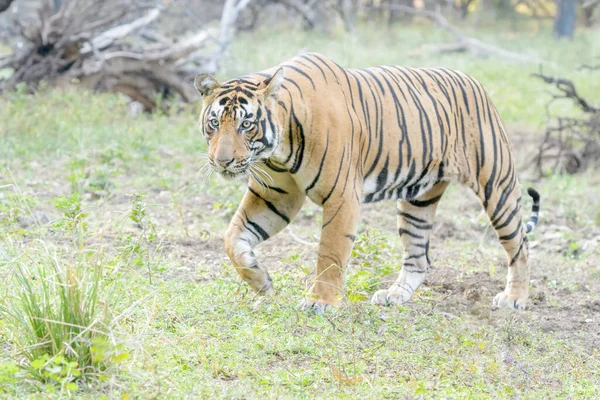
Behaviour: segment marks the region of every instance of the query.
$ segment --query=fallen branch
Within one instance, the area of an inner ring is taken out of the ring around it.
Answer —
[[[554,99],[569,98],[575,101],[581,108],[583,112],[590,113],[596,113],[600,112],[600,108],[592,106],[584,99],[578,95],[574,85],[570,80],[562,78],[546,76],[541,73],[533,73],[532,76],[537,77],[541,79],[546,83],[553,84],[564,94],[560,96],[553,96]]]
[[[598,65],[591,65],[583,64],[577,69],[580,70],[588,70],[593,71],[600,70],[600,64]]]
[[[156,8],[151,10],[148,14],[128,24],[117,26],[106,31],[87,42],[85,42],[80,50],[80,55],[84,56],[96,51],[101,51],[111,46],[114,42],[123,38],[129,35],[133,32],[151,23],[157,19],[161,12],[159,9]]]
[[[469,37],[464,34],[447,20],[439,11],[432,11],[424,9],[418,9],[400,4],[382,4],[376,8],[382,8],[396,11],[400,11],[415,16],[421,16],[433,21],[442,28],[449,32],[455,38],[458,43],[452,47],[441,47],[443,52],[469,51],[477,56],[486,55],[497,56],[519,62],[528,63],[539,63],[544,61],[536,58],[532,58],[497,47],[476,39]]]
[[[557,88],[560,94],[553,94],[546,106],[546,112],[550,123],[546,129],[546,133],[533,162],[540,176],[544,175],[550,172],[561,173],[565,172],[571,174],[585,170],[588,166],[600,166],[600,108],[593,105],[578,94],[574,84],[569,79],[547,76],[540,72],[531,75]],[[575,117],[553,116],[550,112],[550,105],[556,100],[571,99],[584,113],[584,117]]]

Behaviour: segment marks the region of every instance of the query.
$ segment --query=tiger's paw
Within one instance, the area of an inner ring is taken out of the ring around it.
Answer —
[[[372,305],[380,305],[384,306],[399,305],[403,304],[409,301],[412,295],[413,294],[394,285],[388,289],[382,290],[377,291],[372,297],[371,302]]]
[[[520,310],[525,310],[526,306],[527,298],[529,296],[519,296],[507,294],[506,292],[500,292],[494,297],[492,305],[501,308],[506,308]]]
[[[274,291],[273,283],[270,277],[268,277],[268,279],[260,288],[257,292],[264,295],[273,293]]]
[[[301,311],[313,313],[319,315],[323,315],[328,312],[333,312],[336,304],[314,297],[307,297],[301,302],[299,307]]]
[[[273,286],[273,282],[269,274],[265,271],[264,275],[253,279],[246,279],[246,281],[255,292],[259,295],[264,295],[272,293],[274,290]]]

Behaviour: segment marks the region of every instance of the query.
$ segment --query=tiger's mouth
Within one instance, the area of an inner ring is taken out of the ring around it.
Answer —
[[[245,169],[237,171],[224,170],[219,172],[219,173],[224,179],[229,180],[233,180],[237,178],[243,178],[247,176],[247,171],[248,170]]]

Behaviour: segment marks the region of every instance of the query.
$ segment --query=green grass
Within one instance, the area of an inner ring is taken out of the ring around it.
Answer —
[[[542,300],[527,312],[491,311],[489,301],[504,283],[503,255],[474,199],[454,185],[438,209],[438,228],[431,242],[435,268],[412,302],[400,308],[382,309],[370,307],[365,300],[398,271],[401,253],[392,203],[366,206],[350,267],[345,302],[336,314],[323,317],[304,314],[296,308],[315,269],[314,243],[318,241],[320,214],[317,207],[307,203],[290,229],[304,242],[300,243],[285,231],[259,248],[258,258],[271,270],[277,292],[268,298],[257,298],[240,281],[224,254],[222,235],[244,191],[239,182],[199,181],[200,151],[206,148],[196,126],[198,103],[170,115],[130,116],[123,97],[74,91],[43,90],[31,97],[17,92],[0,99],[0,275],[0,391],[2,398],[444,398],[594,398],[600,389],[600,349],[594,340],[598,319],[594,308],[600,292],[599,249],[590,240],[598,235],[600,200],[597,172],[575,177],[556,176],[535,184],[543,195],[541,223],[532,239],[532,292]],[[264,30],[240,37],[220,77],[233,76],[271,66],[304,49],[323,52],[347,67],[377,64],[440,65],[466,70],[485,83],[506,119],[518,125],[533,126],[543,123],[544,87],[526,76],[536,68],[461,55],[439,57],[409,54],[419,44],[447,40],[435,29],[398,29],[391,31],[362,27],[357,35],[323,38],[309,32]],[[555,70],[585,83],[585,73],[571,70],[575,64],[593,59],[594,34],[583,31],[574,42],[552,42],[546,32],[499,35],[483,32],[481,37],[513,50],[526,49],[560,64]],[[482,298],[472,303],[464,298],[467,290],[478,290]],[[582,92],[592,93],[597,82],[582,86]],[[39,317],[34,320],[15,320],[14,315]],[[40,321],[43,330],[31,330]]]

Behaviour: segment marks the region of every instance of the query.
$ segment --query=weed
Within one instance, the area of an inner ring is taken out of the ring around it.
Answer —
[[[141,230],[139,234],[130,234],[121,238],[121,243],[120,250],[127,256],[127,265],[143,266],[147,267],[149,283],[152,283],[152,268],[151,255],[152,251],[157,249],[157,247],[152,247],[158,237],[156,225],[150,217],[146,208],[146,204],[143,200],[146,194],[142,193],[137,193],[131,196],[131,200],[132,208],[128,214],[128,218],[135,223],[136,227]]]
[[[6,363],[0,363],[0,394],[4,393],[3,387],[10,385],[16,384],[19,374],[20,370],[21,370],[17,364],[13,362],[8,362]]]
[[[83,210],[79,193],[77,191],[71,195],[58,197],[55,201],[56,208],[63,213],[63,217],[55,221],[53,224],[54,228],[62,229],[74,235],[79,244],[78,246],[81,250],[88,228],[88,224],[85,218],[89,215]]]

